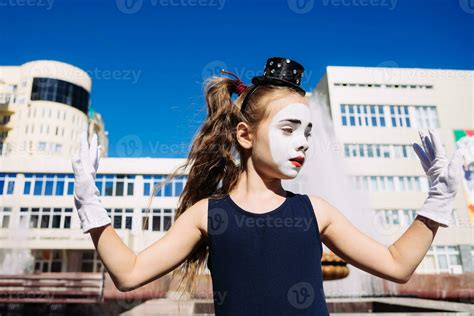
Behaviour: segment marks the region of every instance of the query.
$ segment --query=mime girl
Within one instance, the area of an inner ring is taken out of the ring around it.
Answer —
[[[100,195],[95,185],[100,153],[96,135],[88,146],[87,136],[83,134],[80,155],[73,157],[72,162],[75,175],[75,203],[84,233],[90,233],[99,256],[117,288],[122,291],[131,291],[172,271],[181,273],[186,288],[190,289],[195,276],[208,266],[211,272],[216,315],[328,315],[323,289],[321,265],[322,243],[349,263],[376,276],[399,283],[407,282],[426,254],[439,227],[449,225],[455,195],[462,172],[462,153],[458,149],[450,162],[435,130],[429,130],[429,135],[420,131],[421,145],[412,144],[431,183],[428,195],[415,220],[399,239],[388,247],[364,234],[351,224],[342,213],[322,197],[295,193],[283,189],[281,179],[295,179],[304,164],[312,128],[310,106],[300,85],[304,67],[291,59],[275,57],[268,59],[263,76],[254,77],[248,87],[239,78],[213,77],[208,81],[205,90],[208,115],[193,143],[186,163],[167,178],[172,179],[181,170],[189,170],[186,184],[178,202],[175,222],[162,238],[137,254],[127,247],[111,225],[111,221],[100,201]]]

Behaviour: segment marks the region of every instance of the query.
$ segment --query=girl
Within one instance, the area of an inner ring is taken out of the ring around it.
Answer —
[[[294,193],[283,189],[281,179],[294,179],[303,166],[311,134],[311,112],[303,89],[299,88],[303,67],[290,59],[269,58],[263,76],[253,78],[251,86],[247,87],[238,78],[216,77],[209,79],[205,89],[208,117],[193,142],[186,164],[172,173],[167,179],[173,178],[181,170],[189,168],[187,183],[178,203],[175,222],[163,237],[138,254],[131,251],[122,241],[110,224],[110,219],[101,204],[94,181],[100,154],[95,134],[89,148],[86,134],[82,136],[81,154],[72,160],[75,177],[75,203],[84,233],[90,232],[98,254],[118,289],[122,291],[133,290],[172,271],[183,276],[185,288],[190,289],[197,274],[204,270],[206,263],[211,273],[216,315],[328,315],[323,291],[321,265],[322,243],[349,263],[374,275],[399,283],[407,282],[427,252],[439,227],[448,227],[457,185],[461,175],[462,154],[458,150],[449,162],[436,132],[432,130],[426,135],[420,131],[422,147],[412,144],[430,181],[429,194],[414,222],[398,240],[388,247],[367,236],[351,224],[342,213],[322,197]],[[238,95],[236,100],[231,99],[234,92]]]

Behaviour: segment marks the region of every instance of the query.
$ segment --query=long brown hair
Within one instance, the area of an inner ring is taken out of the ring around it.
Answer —
[[[240,110],[242,102],[250,89],[248,88],[234,101],[231,94],[237,93],[238,81],[227,77],[211,77],[205,82],[205,96],[208,115],[201,128],[195,136],[186,162],[182,165],[177,167],[162,183],[155,186],[150,201],[156,193],[166,182],[171,180],[178,174],[184,175],[189,169],[187,181],[179,198],[174,221],[190,207],[202,199],[223,197],[233,189],[237,182],[242,171],[246,170],[246,163],[250,153],[239,145],[236,135],[236,125],[241,121],[247,123],[252,131],[256,131],[260,122],[268,116],[269,112],[265,104],[278,96],[275,92],[289,93],[287,92],[299,93],[289,88],[271,85],[259,86],[249,99],[244,111]],[[205,271],[208,252],[208,242],[203,237],[182,264],[173,271],[172,277],[182,277],[178,290],[184,284],[183,293],[187,290],[192,295],[195,288],[195,282],[196,276]]]

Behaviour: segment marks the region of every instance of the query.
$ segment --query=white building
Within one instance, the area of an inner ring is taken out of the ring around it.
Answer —
[[[19,66],[0,66],[0,155],[30,156],[35,155],[68,157],[79,149],[78,137],[83,129],[89,124],[88,113],[90,102],[91,78],[86,72],[74,66],[65,63],[54,61],[32,61]],[[103,152],[107,153],[107,143],[103,136]],[[101,131],[105,128],[102,127],[93,129]],[[99,119],[95,125],[104,123]]]
[[[420,207],[427,195],[429,185],[419,160],[412,148],[412,141],[420,143],[418,130],[437,129],[450,159],[455,150],[454,130],[474,130],[474,71],[387,68],[373,67],[337,67],[329,66],[315,91],[329,97],[330,111],[337,139],[343,144],[344,155],[349,171],[356,186],[362,190],[369,192],[369,197],[372,208],[378,211],[380,222],[392,233],[388,234],[386,242],[393,242],[405,231],[416,215],[416,209]],[[447,229],[440,229],[429,252],[417,272],[436,273],[446,272],[451,273],[474,272],[474,244],[473,223],[470,221],[465,197],[460,186],[460,193],[456,195],[453,226]]]

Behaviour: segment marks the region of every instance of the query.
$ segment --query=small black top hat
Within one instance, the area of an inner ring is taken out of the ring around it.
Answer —
[[[287,86],[305,94],[305,90],[300,87],[301,81],[302,76],[304,71],[304,67],[296,61],[287,58],[277,57],[272,57],[267,60],[263,76],[257,76],[252,79],[252,83],[255,85],[259,85],[270,84],[282,86]]]

